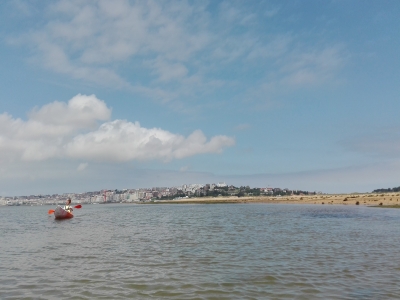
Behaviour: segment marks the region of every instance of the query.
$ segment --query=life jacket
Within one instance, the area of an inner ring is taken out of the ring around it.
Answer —
[[[65,210],[69,212],[71,212],[71,206],[69,205],[65,205],[64,207],[64,211]]]

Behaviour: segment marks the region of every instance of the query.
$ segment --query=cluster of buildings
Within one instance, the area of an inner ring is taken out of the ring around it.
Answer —
[[[236,187],[232,185],[228,185],[224,182],[220,182],[216,184],[194,184],[184,185],[177,187],[160,187],[137,189],[109,190],[103,190],[94,192],[57,194],[49,195],[36,195],[12,197],[0,197],[0,205],[10,205],[14,206],[23,205],[63,205],[69,197],[73,203],[90,204],[119,203],[144,202],[158,200],[169,200],[178,199],[186,197],[207,197],[230,196],[274,196],[315,194],[315,192],[293,190],[276,188],[251,188],[247,186]]]

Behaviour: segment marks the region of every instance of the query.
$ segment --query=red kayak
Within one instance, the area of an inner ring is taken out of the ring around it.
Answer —
[[[55,219],[68,219],[73,218],[73,214],[63,209],[62,207],[58,206],[57,207],[54,212]]]

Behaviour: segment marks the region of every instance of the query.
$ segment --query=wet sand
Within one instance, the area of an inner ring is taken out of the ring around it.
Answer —
[[[376,206],[400,208],[400,193],[387,193],[383,194],[336,194],[308,195],[292,196],[270,197],[265,196],[251,197],[238,197],[234,196],[230,197],[218,197],[210,198],[206,197],[196,198],[188,198],[176,200],[165,201],[163,200],[155,201],[152,203],[179,204],[207,204],[230,203],[276,203],[299,204],[337,205],[353,205]]]

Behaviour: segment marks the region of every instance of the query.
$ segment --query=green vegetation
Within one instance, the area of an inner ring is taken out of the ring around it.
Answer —
[[[373,193],[383,193],[398,192],[400,191],[400,186],[398,187],[384,189],[386,188],[384,188],[373,190]]]

